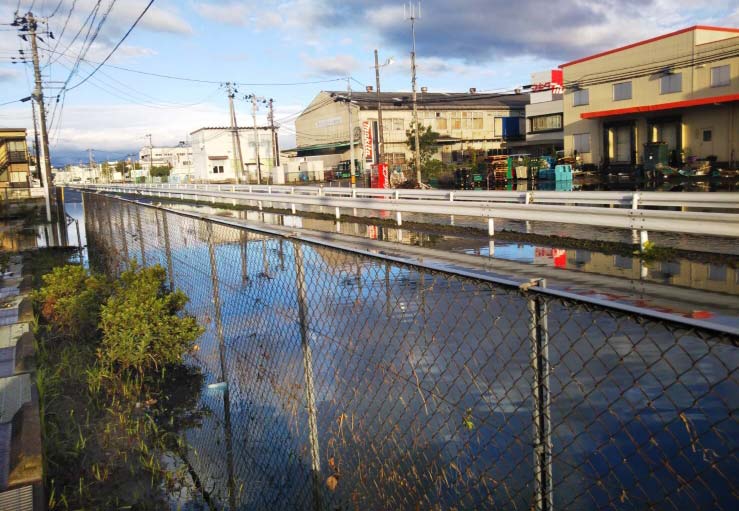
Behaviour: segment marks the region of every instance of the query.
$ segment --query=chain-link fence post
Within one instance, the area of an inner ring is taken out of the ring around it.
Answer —
[[[212,223],[206,222],[210,263],[214,314],[218,342],[221,376],[220,380],[223,385],[224,422],[227,472],[227,488],[229,504],[229,509],[233,510],[237,509],[236,504],[232,439],[229,386],[226,369],[224,332],[221,311],[219,283],[216,255],[213,237],[213,228]]]
[[[241,275],[242,283],[248,283],[248,251],[249,235],[248,231],[242,230],[240,233],[240,245]]]
[[[144,232],[142,228],[141,219],[141,211],[142,207],[139,206],[135,208],[136,210],[136,221],[137,235],[139,239],[139,243],[141,255],[141,265],[146,266],[145,244],[144,239]]]
[[[303,358],[305,385],[305,395],[309,427],[309,438],[311,457],[311,466],[314,501],[314,509],[318,511],[322,510],[322,503],[320,473],[320,459],[318,438],[317,415],[313,377],[312,353],[309,341],[307,295],[306,290],[304,265],[302,247],[299,243],[293,241],[296,269],[296,281],[298,304],[298,310]]]
[[[128,250],[126,233],[127,233],[126,225],[124,221],[123,212],[123,203],[119,203],[118,208],[120,228],[121,238],[122,239],[124,256],[123,260],[123,264],[126,265],[129,258],[129,254]],[[115,239],[111,235],[111,240]]]
[[[163,230],[162,234],[164,239],[166,260],[167,260],[167,271],[171,290],[175,289],[173,261],[172,257],[170,241],[167,213],[166,211],[157,210],[158,213],[161,213],[162,219]]]
[[[531,361],[533,373],[532,387],[533,401],[534,447],[535,502],[534,509],[538,511],[552,511],[553,507],[552,451],[551,438],[550,391],[549,380],[550,366],[549,362],[548,311],[547,304],[542,296],[529,294],[528,305],[530,316]],[[527,286],[547,287],[544,279],[531,281]]]

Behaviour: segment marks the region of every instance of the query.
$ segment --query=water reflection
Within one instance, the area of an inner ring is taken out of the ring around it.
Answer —
[[[326,509],[529,509],[533,490],[531,348],[526,294],[477,281],[305,244],[300,258],[292,243],[223,226],[212,226],[213,239],[201,220],[168,215],[169,243],[162,239],[161,219],[148,209],[142,220],[147,262],[174,265],[174,282],[192,298],[187,308],[208,327],[195,360],[211,384],[221,379],[223,346],[230,393],[230,432],[222,395],[206,390],[201,401],[211,412],[209,419],[188,433],[197,472],[221,505],[227,507],[229,474],[227,435],[233,435],[233,467],[238,499],[231,509],[315,509],[313,461],[306,370],[314,374],[321,497]],[[735,494],[736,448],[739,426],[732,418],[738,405],[734,373],[739,360],[735,345],[723,340],[616,313],[554,301],[550,303],[551,408],[555,508],[579,510],[612,507],[639,509],[647,504],[664,509],[731,507]],[[122,230],[105,231],[111,210],[102,207],[89,221],[98,247],[119,259],[138,256],[139,244],[129,232],[125,255],[120,253]],[[301,258],[306,282],[304,310],[296,289]],[[214,320],[213,268],[218,276],[220,319]],[[560,253],[533,250],[533,258],[560,260]],[[304,343],[309,341],[314,365],[306,369]],[[125,220],[137,216],[127,205],[120,216]]]

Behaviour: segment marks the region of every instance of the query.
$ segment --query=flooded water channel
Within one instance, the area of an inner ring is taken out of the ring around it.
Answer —
[[[201,424],[186,431],[191,463],[212,498],[224,509],[531,509],[541,477],[546,479],[556,509],[734,509],[736,494],[739,388],[737,338],[713,331],[642,317],[559,298],[544,298],[510,286],[277,236],[232,227],[87,194],[84,214],[94,264],[116,272],[130,258],[168,268],[174,285],[190,295],[188,309],[207,329],[192,360],[207,376],[200,403],[207,413]],[[560,254],[495,242],[496,257],[559,263]],[[551,468],[535,464],[534,446],[551,445]],[[565,253],[565,265],[578,258]],[[534,422],[543,413],[550,421]],[[535,384],[545,374],[546,386]]]
[[[632,232],[531,222],[504,222],[509,236],[491,239],[466,233],[462,228],[459,235],[426,233],[420,225],[402,228],[347,221],[338,222],[305,216],[251,211],[237,211],[205,206],[170,204],[173,209],[192,211],[266,225],[278,226],[301,230],[338,233],[343,235],[478,257],[484,262],[493,261],[510,262],[515,264],[485,266],[490,271],[501,276],[546,277],[552,279],[550,285],[578,294],[623,302],[690,317],[739,326],[739,244],[734,240],[711,237],[677,235],[654,233],[651,238],[665,245],[728,254],[723,258],[710,262],[676,256],[670,260],[646,261],[629,249],[618,254],[580,248],[569,248],[557,245],[557,236],[569,237],[574,227],[582,234],[590,230],[595,240],[631,244]],[[407,222],[414,221],[418,224],[448,222],[452,219],[429,215],[407,215]],[[478,219],[454,218],[455,223],[485,229]],[[526,242],[526,231],[552,237],[549,241]],[[659,294],[652,288],[641,288],[642,283],[659,285]],[[506,239],[514,232],[521,233],[521,241]]]

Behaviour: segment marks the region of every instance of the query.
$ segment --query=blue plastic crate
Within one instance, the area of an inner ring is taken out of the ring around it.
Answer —
[[[556,181],[571,181],[573,177],[572,166],[569,164],[560,164],[555,166],[554,172],[554,176],[553,176]]]

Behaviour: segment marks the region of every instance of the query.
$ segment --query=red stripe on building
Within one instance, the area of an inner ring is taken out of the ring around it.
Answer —
[[[734,94],[722,96],[705,98],[653,105],[649,105],[591,112],[581,113],[581,119],[588,119],[647,112],[689,107],[728,102],[739,101],[739,94]]]
[[[697,25],[666,34],[613,49],[575,60],[562,64],[558,68],[562,68],[604,56],[650,43],[699,29],[701,30],[718,31],[732,33],[739,33],[739,28],[727,28],[701,25]]]

